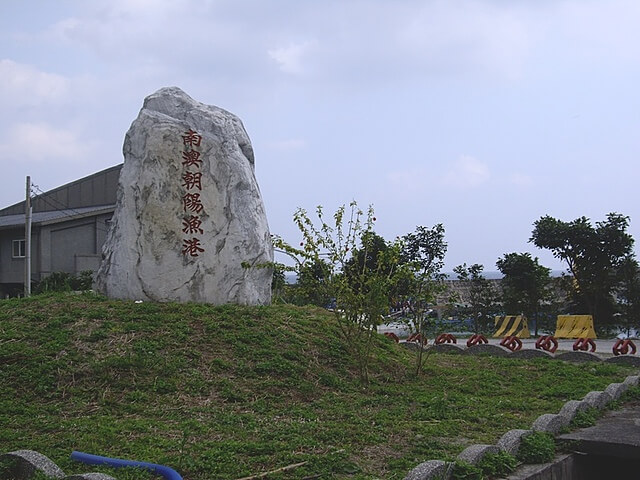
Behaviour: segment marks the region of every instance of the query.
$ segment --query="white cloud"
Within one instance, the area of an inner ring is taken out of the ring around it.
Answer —
[[[488,166],[479,160],[471,156],[463,155],[451,165],[442,178],[443,184],[454,187],[461,188],[470,188],[477,187],[487,182],[490,178],[490,172]]]
[[[86,159],[94,146],[92,141],[84,140],[81,135],[73,131],[54,127],[44,123],[22,123],[14,125],[0,142],[0,159],[2,163],[15,162],[26,162],[44,164],[52,160],[59,161],[69,164],[76,163]]]
[[[4,105],[17,105],[36,106],[41,104],[59,101],[69,92],[69,82],[64,76],[43,72],[31,66],[17,63],[9,59],[1,59],[0,64],[0,99]]]
[[[303,42],[301,43],[291,43],[285,47],[276,48],[268,50],[269,57],[277,63],[281,71],[294,75],[300,75],[306,72],[303,64],[304,56],[307,52],[311,44],[310,42]]]

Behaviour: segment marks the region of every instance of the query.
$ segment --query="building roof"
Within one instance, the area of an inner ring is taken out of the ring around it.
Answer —
[[[64,210],[80,210],[86,207],[91,207],[115,204],[117,200],[117,187],[122,164],[117,165],[87,176],[40,194],[32,198],[33,213],[40,212]],[[0,209],[0,216],[23,215],[25,207],[25,201],[23,200],[15,204]]]
[[[113,212],[115,208],[115,204],[106,205],[86,207],[70,209],[65,209],[41,212],[34,212],[32,215],[32,225],[43,225],[72,220],[100,214]],[[0,229],[5,228],[14,228],[25,224],[25,214],[8,215],[0,216]]]

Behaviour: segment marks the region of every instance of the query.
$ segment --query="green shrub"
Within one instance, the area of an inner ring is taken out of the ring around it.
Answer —
[[[592,407],[583,411],[577,412],[573,420],[571,421],[570,426],[572,428],[586,428],[595,425],[596,421],[599,416],[599,411]]]
[[[483,457],[477,465],[486,476],[492,477],[496,476],[501,477],[505,476],[513,471],[516,467],[518,463],[516,458],[506,452],[501,451],[494,454],[488,454]]]
[[[539,432],[533,432],[533,433],[523,438],[520,447],[518,451],[517,458],[524,463],[531,464],[546,463],[552,460],[555,455],[555,440],[553,436],[547,433]]]
[[[457,460],[454,464],[450,479],[455,480],[483,480],[484,476],[482,471],[480,467],[476,466],[464,461]]]
[[[34,294],[40,294],[50,292],[81,291],[86,291],[91,289],[93,284],[93,272],[89,270],[80,272],[78,277],[66,272],[54,272],[37,284],[34,289]]]

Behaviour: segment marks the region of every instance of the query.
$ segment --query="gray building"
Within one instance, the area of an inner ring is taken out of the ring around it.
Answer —
[[[41,194],[32,199],[31,272],[31,282],[38,282],[54,272],[64,272],[74,274],[89,270],[96,271],[101,261],[101,251],[115,206],[118,181],[122,163]],[[0,210],[0,299],[23,291],[25,266],[25,200]]]

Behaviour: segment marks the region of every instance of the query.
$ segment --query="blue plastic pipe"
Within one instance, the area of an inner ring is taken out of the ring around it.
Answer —
[[[126,460],[94,455],[77,451],[73,451],[71,455],[71,459],[77,461],[87,464],[94,465],[107,465],[116,468],[121,468],[130,467],[144,469],[161,476],[167,480],[183,480],[180,474],[171,468],[162,465],[145,462]]]

